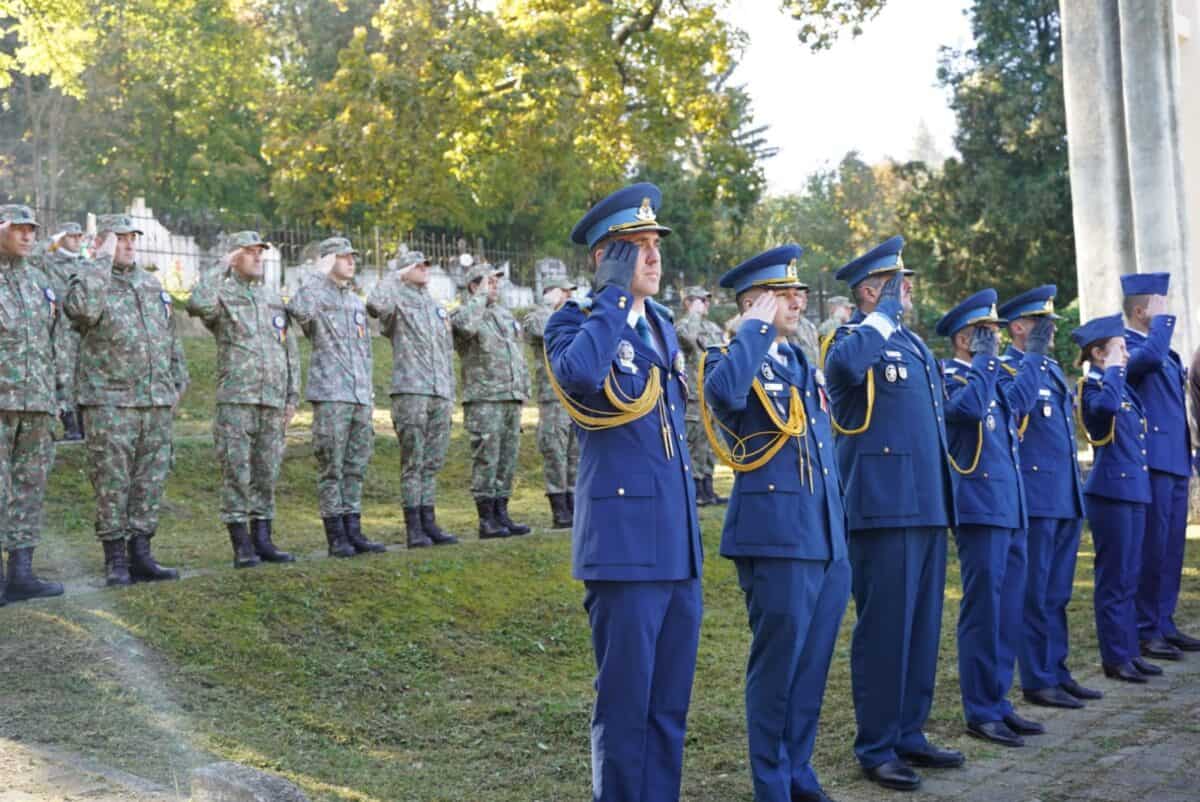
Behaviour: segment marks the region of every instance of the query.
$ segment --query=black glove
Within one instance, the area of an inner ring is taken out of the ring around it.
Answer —
[[[631,242],[617,239],[609,243],[603,254],[595,275],[595,286],[598,292],[610,286],[615,286],[629,293],[636,265],[639,247]]]
[[[877,310],[894,321],[899,321],[903,311],[901,296],[903,277],[903,271],[897,270],[885,283],[881,289]]]
[[[1033,354],[1046,355],[1049,345],[1055,331],[1055,321],[1050,316],[1043,316],[1038,319],[1031,330],[1026,341],[1026,351]]]
[[[975,329],[972,335],[969,348],[972,355],[980,355],[995,356],[998,352],[998,344],[996,332],[992,328],[982,325],[978,325]]]

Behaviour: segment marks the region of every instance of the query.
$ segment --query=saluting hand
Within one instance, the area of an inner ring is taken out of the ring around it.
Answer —
[[[630,289],[638,258],[638,246],[628,241],[616,239],[610,242],[604,252],[596,272],[595,281],[598,291],[610,286],[618,287],[628,293]]]
[[[1159,316],[1167,313],[1167,298],[1163,295],[1153,295],[1148,299],[1147,306],[1147,313],[1151,318]]]
[[[1047,353],[1049,345],[1053,338],[1056,327],[1055,321],[1050,316],[1043,316],[1038,319],[1031,330],[1026,341],[1026,352],[1043,355]]]
[[[1128,355],[1123,338],[1119,337],[1112,337],[1106,345],[1104,352],[1104,366],[1106,369],[1110,367],[1125,367],[1128,360]]]
[[[998,345],[996,331],[989,326],[983,325],[977,325],[974,330],[970,343],[970,351],[972,355],[984,354],[990,356],[995,356],[998,352]]]
[[[773,325],[778,307],[778,300],[773,292],[768,291],[762,293],[742,315],[742,321],[755,321]]]

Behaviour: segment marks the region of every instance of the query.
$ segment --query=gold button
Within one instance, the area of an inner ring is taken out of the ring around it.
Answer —
[[[670,404],[670,408],[672,412],[673,410],[674,412],[675,408],[674,404]]]
[[[684,467],[684,471],[686,472],[689,470],[689,466],[685,464]]]
[[[768,490],[772,493],[775,489],[775,485],[773,484],[768,484]]]
[[[1040,469],[1037,468],[1039,467],[1035,465],[1031,467],[1033,471],[1036,472]]]
[[[823,471],[824,475],[828,475],[828,468],[823,468]]]
[[[623,488],[618,488],[617,492],[619,496],[623,496],[625,493],[625,489]]]
[[[763,325],[762,325],[760,329],[760,333],[764,334],[767,333],[768,328],[765,324]]]
[[[820,442],[819,440],[818,445],[819,448],[823,448],[823,442]]]
[[[885,446],[883,449],[883,453],[885,454],[889,454],[890,452],[890,448]]]
[[[1143,467],[1143,471],[1148,471],[1148,466],[1141,466]]]
[[[623,296],[619,298],[618,305],[620,309],[624,309],[626,306],[626,297]]]
[[[989,478],[989,474],[986,472],[984,472],[983,477],[984,478],[986,479]]]
[[[1126,473],[1124,472],[1123,471],[1120,475],[1121,478],[1126,478]]]

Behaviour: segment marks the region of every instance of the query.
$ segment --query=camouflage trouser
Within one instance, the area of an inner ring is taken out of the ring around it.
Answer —
[[[714,456],[702,422],[698,420],[686,420],[686,438],[691,459],[693,476],[698,480],[712,476],[714,469]]]
[[[344,402],[312,402],[313,416],[312,436],[318,465],[318,491],[320,515],[326,518],[360,512],[366,470],[372,455],[374,434],[372,420],[373,406]]]
[[[76,368],[78,357],[80,338],[79,333],[69,326],[64,326],[65,331],[61,333],[56,341],[56,353],[55,358],[60,361],[56,391],[60,411],[73,410],[77,408],[76,379]]]
[[[473,402],[464,404],[464,425],[469,434],[472,453],[472,468],[471,491],[474,498],[508,498],[511,494],[519,448],[521,405],[519,401]]]
[[[410,394],[397,394],[392,396],[392,421],[400,444],[402,462],[401,473],[402,501],[405,508],[436,505],[437,476],[443,467],[450,440],[453,400],[434,396]]]
[[[274,495],[285,446],[284,409],[248,404],[218,403],[213,428],[214,441],[222,475],[221,504],[220,516],[223,523],[239,523],[254,519],[272,519],[274,515]]]
[[[37,546],[40,539],[43,503],[48,478],[55,456],[53,437],[54,418],[51,414],[40,412],[0,411],[0,544],[10,550]]]
[[[543,459],[546,493],[551,494],[574,492],[579,457],[578,443],[570,416],[558,400],[539,403],[539,420],[537,430],[538,447]]]
[[[153,535],[158,525],[159,509],[172,459],[172,429],[173,413],[171,407],[133,407],[85,406],[82,410],[85,430],[88,434],[86,444],[90,476],[96,498],[95,532],[100,540],[121,540],[132,534]]]

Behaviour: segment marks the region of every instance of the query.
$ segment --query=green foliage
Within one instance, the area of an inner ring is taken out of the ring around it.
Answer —
[[[90,51],[96,42],[99,33],[87,23],[93,4],[84,0],[0,0],[0,89],[10,86],[15,75],[45,77],[51,87],[73,97],[81,97],[85,91],[80,77],[89,64]]]
[[[848,28],[850,36],[859,36],[864,24],[877,16],[886,4],[886,0],[781,0],[780,7],[800,23],[798,34],[800,42],[815,50],[829,49]]]

